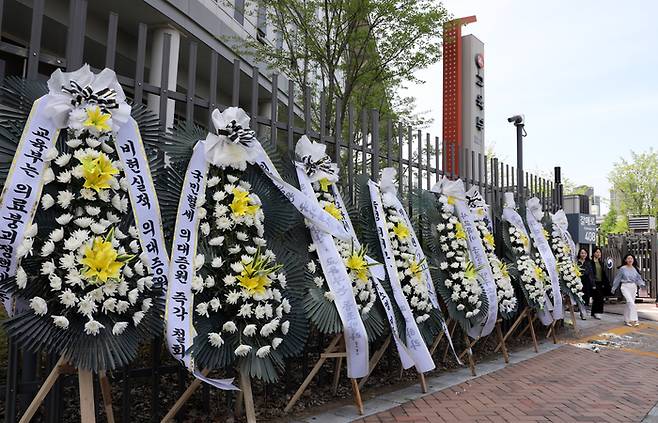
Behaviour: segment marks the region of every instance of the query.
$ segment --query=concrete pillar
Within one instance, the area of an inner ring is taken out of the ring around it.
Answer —
[[[154,30],[152,37],[153,41],[150,57],[150,62],[149,83],[155,86],[161,87],[163,51],[165,34],[170,34],[170,48],[168,78],[166,89],[175,91],[178,73],[178,67],[181,35],[179,31],[175,29],[167,27],[162,27]],[[168,129],[172,127],[174,122],[175,100],[167,100],[166,126]],[[149,108],[157,114],[159,113],[159,95],[149,94],[147,99]]]

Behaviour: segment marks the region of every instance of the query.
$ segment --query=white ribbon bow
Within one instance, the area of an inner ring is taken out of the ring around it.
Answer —
[[[563,232],[568,230],[568,220],[564,211],[560,210],[554,214],[551,214],[551,219],[554,224]]]
[[[211,116],[216,133],[209,132],[205,141],[205,153],[207,161],[212,164],[219,167],[231,167],[241,170],[246,169],[247,163],[253,163],[257,158],[259,151],[254,148],[255,133],[249,129],[250,118],[245,111],[237,107],[230,107],[221,112],[217,108],[213,111]]]
[[[507,208],[515,210],[516,209],[516,205],[513,192],[505,192],[504,195],[504,208]]]
[[[96,105],[101,108],[104,113],[108,113],[112,116],[110,125],[116,134],[120,128],[130,117],[131,108],[126,102],[126,98],[122,88],[117,79],[115,72],[106,68],[96,75],[91,71],[89,65],[85,65],[74,72],[63,72],[58,68],[48,80],[49,98],[45,113],[47,113],[58,128],[64,128],[69,126],[75,129],[75,122],[86,120],[86,113],[80,108],[81,104],[90,105]]]
[[[461,200],[465,200],[465,188],[462,180],[458,179],[453,181],[448,179],[444,177],[440,185],[440,190],[439,192],[449,197],[453,197]]]
[[[304,134],[297,143],[295,150],[296,158],[304,167],[305,172],[311,182],[316,182],[322,179],[326,179],[331,183],[335,183],[339,180],[338,167],[326,153],[326,145],[311,140]]]
[[[543,214],[542,206],[540,200],[536,197],[531,197],[527,202],[527,209],[533,216],[537,221],[541,221]]]

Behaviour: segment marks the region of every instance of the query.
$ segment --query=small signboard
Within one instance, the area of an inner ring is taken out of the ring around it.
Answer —
[[[596,244],[597,238],[596,216],[589,214],[575,213],[566,215],[569,223],[569,227],[568,229],[575,243],[580,244]]]

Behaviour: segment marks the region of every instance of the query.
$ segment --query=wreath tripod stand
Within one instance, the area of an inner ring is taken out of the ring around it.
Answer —
[[[89,370],[76,368],[68,364],[64,356],[61,356],[49,374],[34,398],[19,421],[19,423],[27,423],[31,421],[48,394],[53,387],[60,375],[78,373],[79,390],[80,400],[80,413],[81,421],[87,423],[92,423],[96,422],[93,386],[93,373]],[[111,390],[109,381],[105,371],[101,371],[98,375],[103,400],[103,404],[106,417],[108,423],[115,423],[112,407]]]

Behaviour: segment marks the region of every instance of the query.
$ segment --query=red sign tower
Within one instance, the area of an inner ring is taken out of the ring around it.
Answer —
[[[449,21],[444,24],[443,79],[443,144],[444,148],[443,157],[443,169],[448,173],[459,173],[459,156],[462,143],[462,43],[461,26],[477,21],[475,16],[470,16]]]

